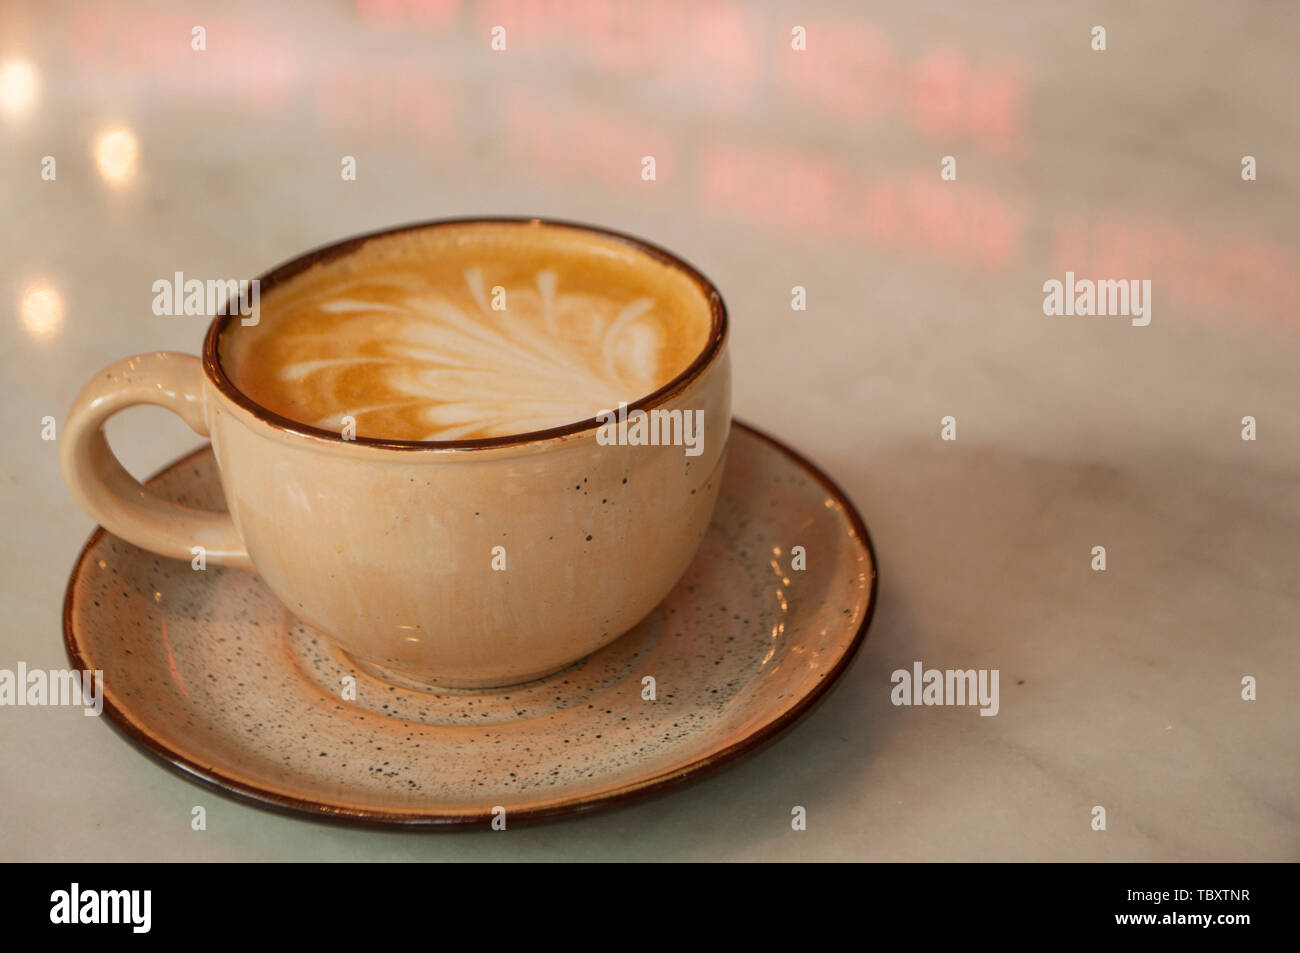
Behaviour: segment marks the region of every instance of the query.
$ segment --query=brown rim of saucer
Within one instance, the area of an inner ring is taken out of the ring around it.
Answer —
[[[877,605],[879,571],[875,549],[866,526],[854,505],[833,480],[815,464],[777,439],[737,419],[732,425],[748,431],[809,471],[841,507],[871,560],[871,580],[865,612],[853,639],[833,667],[789,710],[775,721],[718,752],[672,768],[640,782],[597,795],[577,797],[536,809],[521,808],[510,811],[510,824],[544,821],[628,805],[699,779],[736,760],[760,750],[818,705],[851,663],[866,636]],[[195,762],[155,739],[105,696],[103,711],[112,727],[128,741],[172,772],[229,799],[285,815],[345,826],[430,831],[466,830],[490,826],[493,819],[491,812],[418,814],[340,807],[269,790]],[[65,649],[74,671],[88,670],[73,629],[74,593],[88,553],[107,533],[98,526],[77,556],[65,593],[63,619]],[[206,444],[163,467],[149,482],[210,448]]]
[[[708,303],[711,319],[709,341],[688,367],[663,386],[627,406],[627,412],[652,409],[664,403],[691,382],[720,354],[729,327],[725,303],[713,283],[693,266],[667,250],[635,236],[587,224],[537,217],[488,216],[429,220],[374,231],[315,248],[273,268],[259,278],[259,295],[318,263],[344,255],[377,238],[438,227],[483,224],[509,224],[570,229],[616,240],[686,275],[699,288]],[[219,392],[260,421],[290,433],[355,445],[397,450],[474,450],[526,444],[577,434],[601,425],[596,417],[556,427],[498,437],[457,440],[417,441],[357,436],[345,441],[340,433],[312,426],[277,414],[240,391],[226,374],[220,362],[219,341],[231,321],[240,315],[235,311],[215,317],[205,337],[202,356],[204,370]]]

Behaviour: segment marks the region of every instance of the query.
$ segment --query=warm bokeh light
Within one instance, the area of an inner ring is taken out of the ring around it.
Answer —
[[[128,129],[115,129],[100,136],[95,145],[95,160],[100,174],[111,186],[122,186],[128,184],[134,177],[137,166],[139,148],[136,137]]]
[[[0,106],[7,112],[15,115],[24,113],[35,100],[38,83],[38,74],[34,67],[25,60],[8,60],[0,68]]]
[[[62,324],[64,307],[62,298],[58,291],[47,284],[42,283],[29,285],[24,292],[20,305],[20,315],[24,328],[29,336],[38,340],[50,337],[58,332]]]

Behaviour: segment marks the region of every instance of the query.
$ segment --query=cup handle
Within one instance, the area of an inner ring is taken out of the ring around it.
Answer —
[[[60,443],[60,463],[65,480],[81,507],[108,531],[133,544],[159,554],[189,561],[196,555],[193,547],[202,547],[207,562],[252,570],[253,566],[229,514],[198,510],[168,501],[141,484],[123,468],[108,446],[103,430],[104,423],[117,412],[139,404],[155,404],[178,414],[198,435],[209,435],[203,409],[203,370],[199,358],[179,353],[157,352],[123,359],[102,370],[81,390],[68,416]]]

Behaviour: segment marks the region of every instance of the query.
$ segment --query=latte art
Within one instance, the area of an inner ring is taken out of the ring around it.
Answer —
[[[377,239],[338,260],[317,265],[264,293],[259,325],[232,329],[230,341],[223,341],[222,362],[239,390],[278,414],[325,430],[340,431],[351,417],[357,436],[429,441],[470,439],[521,434],[577,422],[652,393],[684,370],[705,345],[711,317],[703,295],[676,271],[621,243],[561,230],[502,223],[441,227]]]
[[[505,290],[505,309],[494,314],[486,299],[482,269],[468,268],[462,275],[473,300],[468,306],[449,290],[370,287],[369,300],[337,296],[315,302],[312,326],[282,335],[283,345],[299,358],[272,371],[282,388],[300,390],[311,406],[337,409],[308,423],[337,431],[346,415],[355,418],[359,432],[380,431],[390,435],[399,420],[409,431],[407,439],[444,440],[523,433],[585,419],[629,394],[647,394],[661,386],[664,330],[653,317],[654,301],[641,296],[625,304],[589,294],[558,292],[555,271],[540,271],[534,277],[534,288]],[[321,324],[329,324],[328,338],[322,336]]]

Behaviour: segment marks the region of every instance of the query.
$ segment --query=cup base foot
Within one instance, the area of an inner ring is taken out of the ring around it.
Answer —
[[[579,663],[572,662],[537,672],[507,679],[447,679],[439,677],[426,677],[396,670],[337,649],[340,655],[350,664],[369,675],[388,684],[409,690],[444,693],[480,694],[484,692],[508,690],[543,679],[563,671]]]

